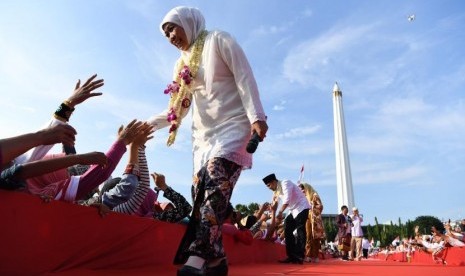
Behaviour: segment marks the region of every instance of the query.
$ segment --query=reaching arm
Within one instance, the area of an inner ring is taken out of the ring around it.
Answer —
[[[125,202],[132,197],[139,183],[140,173],[139,163],[138,156],[138,145],[132,143],[129,148],[129,160],[123,175],[121,179],[117,185],[108,191],[104,192],[102,196],[102,203],[112,209],[116,206]]]
[[[188,201],[182,195],[175,191],[170,187],[166,187],[164,190],[164,196],[172,202],[175,206],[175,208],[158,213],[154,213],[154,218],[158,219],[162,221],[173,222],[177,222],[181,220],[188,215],[192,211],[192,207]]]
[[[262,215],[269,207],[270,206],[268,202],[266,202],[262,204],[259,209],[258,212],[255,212],[257,213],[253,215],[258,219],[259,219],[263,216]]]
[[[4,145],[0,145],[6,156],[2,161],[6,163],[16,158],[15,163],[18,164],[23,164],[28,162],[42,159],[54,144],[61,143],[68,147],[74,147],[76,131],[71,126],[63,127],[65,126],[58,127],[58,125],[65,125],[74,110],[75,106],[87,100],[88,98],[101,95],[103,93],[95,93],[94,90],[104,85],[102,79],[93,81],[97,75],[96,74],[91,76],[81,88],[80,81],[78,81],[73,92],[70,97],[63,101],[55,112],[54,117],[38,135],[27,135],[19,141],[14,141],[12,146],[11,142]],[[46,130],[54,131],[57,133],[47,136],[49,137],[40,137],[43,133],[48,134]],[[61,128],[69,128],[68,133],[59,133]]]
[[[150,183],[148,167],[145,152],[145,146],[140,146],[138,150],[138,159],[140,175],[139,184],[136,189],[133,195],[125,202],[114,207],[113,211],[121,213],[134,214],[140,207],[144,200],[147,195],[148,191],[150,188]]]
[[[145,143],[149,140],[153,138],[154,127],[145,123],[144,123],[141,128],[139,135],[135,138],[130,147],[131,152],[129,159],[128,166],[134,166],[137,164],[137,169],[139,172],[139,182],[136,188],[134,185],[135,190],[129,198],[125,198],[125,202],[121,203],[112,209],[117,212],[129,214],[133,214],[139,209],[141,205],[144,201],[150,187],[150,183],[149,174],[145,151]]]
[[[2,167],[18,156],[24,153],[30,149],[40,145],[49,145],[57,143],[62,143],[70,145],[74,145],[75,137],[76,133],[75,129],[68,125],[57,124],[51,127],[46,128],[37,132],[22,135],[10,138],[2,139],[0,140],[0,144],[2,155]]]
[[[77,164],[81,164],[88,165],[95,164],[103,166],[107,165],[107,159],[104,153],[97,152],[90,153],[74,155],[71,155],[55,158],[30,162],[25,164],[21,165],[21,169],[13,176],[13,179],[18,181],[45,174]]]

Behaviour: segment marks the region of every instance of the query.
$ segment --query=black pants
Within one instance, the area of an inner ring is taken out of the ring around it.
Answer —
[[[363,255],[363,256],[366,260],[368,257],[368,249],[362,249]]]
[[[295,218],[290,214],[286,217],[284,222],[285,226],[284,230],[285,234],[286,251],[288,258],[295,260],[303,260],[305,252],[306,236],[306,229],[305,225],[308,217],[309,209],[305,209],[298,214],[296,218]],[[294,230],[297,230],[297,239],[294,235]]]

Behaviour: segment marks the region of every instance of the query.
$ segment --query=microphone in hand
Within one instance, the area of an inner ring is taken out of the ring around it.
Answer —
[[[254,131],[252,136],[247,145],[246,150],[247,152],[252,154],[253,153],[255,152],[258,146],[261,141],[260,137],[257,132]]]

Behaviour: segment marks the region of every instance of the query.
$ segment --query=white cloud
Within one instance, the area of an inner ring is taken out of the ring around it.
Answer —
[[[279,139],[292,139],[302,137],[313,134],[317,132],[321,129],[321,125],[316,125],[314,126],[302,127],[290,129],[283,133],[277,135],[278,140]]]
[[[307,18],[311,17],[313,15],[313,11],[310,9],[306,8],[303,10],[299,12],[301,13],[295,16],[290,20],[285,20],[279,25],[274,25],[276,24],[270,25],[261,25],[251,31],[251,36],[266,36],[271,35],[282,34],[287,32],[292,28]]]
[[[160,3],[156,1],[146,0],[140,0],[136,1],[126,0],[125,4],[127,8],[134,11],[140,15],[147,20],[150,21],[154,20],[154,11],[159,10],[163,7],[159,4]],[[158,23],[157,25],[153,27],[158,29]],[[168,12],[168,10],[165,11]]]
[[[282,100],[279,102],[281,103],[273,106],[273,110],[277,111],[281,111],[285,110],[285,106],[287,102],[288,101]]]
[[[287,56],[284,61],[283,68],[283,76],[292,82],[296,82],[302,85],[314,85],[319,86],[315,84],[324,82],[325,87],[333,81],[328,81],[328,68],[332,68],[336,66],[343,66],[343,64],[337,64],[334,59],[355,46],[360,45],[362,41],[366,41],[366,37],[369,32],[373,30],[375,26],[360,26],[356,27],[335,28],[314,39],[307,40],[300,43],[289,51]],[[327,76],[320,80],[326,74]]]
[[[431,169],[424,165],[416,164],[408,165],[395,162],[376,163],[364,161],[366,162],[353,162],[352,167],[352,171],[357,177],[354,182],[354,183],[362,185],[387,184],[394,183],[402,183],[405,185],[420,184],[424,185],[433,184],[432,180],[427,180],[427,173]]]

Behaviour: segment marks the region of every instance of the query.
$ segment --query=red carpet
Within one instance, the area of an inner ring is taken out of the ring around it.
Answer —
[[[270,275],[304,275],[315,276],[319,275],[332,276],[348,276],[352,275],[369,276],[402,276],[406,275],[411,276],[465,276],[465,266],[448,266],[436,265],[414,264],[375,260],[369,260],[358,262],[344,262],[334,259],[321,261],[319,264],[287,265],[277,263],[259,264],[246,264],[230,265],[230,271],[229,276],[247,276]],[[161,266],[152,267],[136,268],[128,270],[110,270],[96,271],[80,269],[59,273],[59,275],[71,276],[78,275],[100,276],[105,275],[129,275],[133,276],[144,275],[176,275],[176,267],[172,266],[161,265]],[[45,275],[56,275],[51,273]]]
[[[185,225],[164,223],[148,218],[143,218],[113,213],[104,218],[99,217],[96,209],[55,201],[48,204],[44,203],[37,197],[15,192],[0,191],[0,275],[176,275],[176,267],[171,265],[175,251],[185,229]],[[285,250],[284,246],[258,240],[248,246],[234,240],[231,236],[224,235],[224,243],[230,265],[230,275],[387,275],[391,276],[410,275],[434,276],[441,275],[465,275],[464,248],[451,248],[446,259],[450,261],[447,266],[433,264],[429,256],[418,254],[413,258],[414,263],[409,263],[391,260],[386,261],[371,259],[360,262],[344,262],[334,259],[323,260],[317,264],[292,265],[278,264],[277,260],[285,257]]]
[[[345,262],[338,260],[333,259],[321,261],[317,264],[291,265],[273,264],[246,266],[230,266],[231,276],[236,275],[296,275],[350,275],[383,276],[402,276],[406,275],[437,276],[448,275],[461,276],[465,275],[465,267],[461,266],[457,266],[421,265],[405,263],[389,262],[374,260],[370,260],[358,262]],[[169,273],[165,275],[171,275]]]

